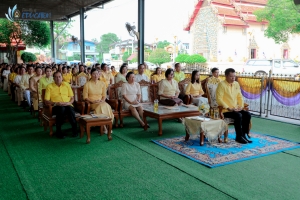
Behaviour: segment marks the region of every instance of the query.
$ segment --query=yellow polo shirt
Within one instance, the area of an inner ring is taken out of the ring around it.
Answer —
[[[72,77],[72,75],[68,73],[64,74],[62,74],[63,81],[68,82],[66,83],[71,83]]]
[[[45,100],[49,100],[53,102],[69,102],[71,98],[72,97],[74,96],[73,92],[69,83],[63,81],[60,86],[57,86],[54,82],[50,84],[46,87]]]
[[[179,82],[185,79],[185,75],[184,72],[180,71],[181,72],[174,71],[174,81],[175,79],[178,83]]]
[[[216,98],[218,105],[224,107],[223,112],[228,112],[227,108],[233,108],[242,107],[244,106],[244,102],[239,83],[235,81],[231,84],[229,84],[226,80],[219,82],[216,92]]]
[[[45,89],[46,89],[47,86],[53,82],[53,77],[51,76],[48,78],[46,76],[42,77],[39,81],[38,87],[39,93],[40,94],[42,94],[42,90]]]

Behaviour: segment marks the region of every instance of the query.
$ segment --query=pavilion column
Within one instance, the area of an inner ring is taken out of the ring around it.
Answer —
[[[51,45],[51,54],[52,62],[55,62],[56,58],[55,51],[55,44],[54,29],[54,24],[52,19],[50,22],[50,29]]]
[[[84,63],[85,63],[85,41],[84,37],[85,39],[84,34],[84,8],[81,8],[80,11],[80,41],[81,57],[81,62]]]
[[[144,31],[145,13],[145,0],[138,0],[138,30],[139,34],[138,45],[138,63],[141,64],[144,62]]]

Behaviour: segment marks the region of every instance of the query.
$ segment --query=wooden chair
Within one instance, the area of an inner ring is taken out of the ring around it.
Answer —
[[[49,126],[50,132],[49,134],[52,138],[53,134],[53,125],[55,124],[56,116],[54,115],[53,114],[52,110],[53,106],[51,105],[46,105],[45,102],[45,89],[43,89],[42,92],[43,110],[42,114],[44,130],[45,132]],[[82,110],[86,109],[85,108],[85,104],[83,102],[82,104]],[[81,115],[79,113],[75,113],[76,118],[77,117]],[[65,118],[65,122],[68,122],[67,118]],[[78,118],[75,119],[78,120]]]
[[[123,127],[123,118],[128,116],[132,116],[131,112],[129,110],[125,110],[123,107],[123,105],[121,93],[121,89],[123,82],[119,81],[121,82],[115,83],[112,87],[112,91],[114,95],[115,96],[111,95],[112,98],[116,100],[117,99],[119,103],[119,111],[120,123],[120,127]],[[151,83],[144,80],[143,80],[139,82],[141,89],[141,103],[142,105],[151,104],[154,100],[156,98],[154,94],[154,88],[152,84],[151,86]]]
[[[115,84],[113,84],[109,86],[108,91],[108,96],[106,100],[107,103],[111,106],[113,114],[114,114],[115,123],[115,127],[118,127],[119,115],[119,101],[117,97],[118,97],[116,93],[116,91]],[[88,108],[89,110],[89,107]]]
[[[180,95],[181,95],[183,99],[183,103],[186,104],[191,104],[191,99],[192,101],[191,95],[186,95],[185,92],[187,86],[191,81],[191,79],[187,78],[185,78],[185,79],[179,82],[178,85],[180,91]]]

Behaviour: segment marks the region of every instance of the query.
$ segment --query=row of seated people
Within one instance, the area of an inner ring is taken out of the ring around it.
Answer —
[[[77,135],[75,131],[76,123],[73,107],[71,105],[74,100],[74,95],[69,84],[65,84],[62,73],[58,72],[54,74],[54,79],[58,80],[48,85],[46,90],[45,99],[46,104],[54,106],[53,112],[58,116],[66,115],[73,115],[69,120],[73,128],[73,136]],[[95,113],[99,113],[105,114],[113,119],[114,116],[110,107],[105,101],[107,92],[107,84],[99,79],[101,72],[95,68],[91,74],[91,79],[84,85],[83,94],[83,99],[91,104],[91,106]],[[138,120],[142,127],[149,126],[142,121],[142,116],[143,110],[140,104],[141,98],[141,93],[140,86],[135,81],[135,76],[132,72],[126,73],[126,82],[122,86],[122,96],[124,108],[130,111],[132,115]],[[178,83],[173,80],[174,72],[172,69],[168,69],[165,74],[165,79],[160,81],[159,84],[158,94],[160,98],[160,104],[173,106],[182,104],[182,99],[179,98],[179,94]],[[21,84],[22,88],[25,88],[24,95],[26,95],[29,85],[35,86],[35,91],[43,89],[43,83],[47,85],[46,81],[50,81],[51,69],[46,69],[45,81],[41,80],[37,80],[41,77],[41,72],[39,68],[35,69],[36,73],[34,77],[31,78],[33,69],[29,66],[27,74],[21,77],[21,82],[26,82],[28,85]],[[192,82],[187,85],[185,93],[188,94],[192,94],[192,101],[196,104],[204,99],[200,97],[203,93],[199,80],[200,76],[199,72],[195,71],[192,74]],[[221,94],[217,88],[216,96],[217,102],[225,108],[224,115],[230,118],[243,118],[243,111],[238,107],[231,108],[224,102],[228,102],[232,103],[232,98],[220,98]],[[227,73],[226,78],[227,83],[231,81],[229,95],[232,96],[232,88],[236,89],[234,96],[238,95],[238,103],[235,99],[232,104],[240,105],[242,101],[239,86],[233,86],[233,84],[239,84],[233,80],[236,78],[234,73],[230,71],[231,78]],[[60,131],[60,124],[63,121],[58,117],[56,118],[57,130],[57,136],[61,138],[63,137]],[[243,142],[248,141],[243,137],[237,137],[237,141]],[[64,93],[58,89],[62,86],[65,87]],[[247,120],[240,120],[240,124],[246,122],[247,124]],[[24,73],[24,68],[21,66],[20,71]],[[242,128],[243,130],[238,132],[245,132],[246,128]],[[36,87],[38,82],[41,87]],[[216,85],[221,85],[225,88],[224,84],[218,84]],[[214,99],[212,94],[210,99]],[[234,116],[237,112],[239,116]]]

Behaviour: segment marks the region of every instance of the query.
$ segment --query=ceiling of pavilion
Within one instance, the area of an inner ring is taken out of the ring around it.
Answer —
[[[57,21],[66,20],[75,16],[79,14],[80,8],[85,8],[86,11],[90,10],[94,8],[100,8],[106,3],[114,0],[48,0],[44,1],[38,0],[1,0],[0,5],[0,18],[6,18],[6,14],[11,15],[15,20],[19,15],[19,18],[30,20],[45,20],[47,21],[52,20]],[[12,10],[15,6],[15,4],[17,9],[13,12]],[[9,8],[11,9],[10,14],[9,13]],[[19,13],[16,12],[18,9]]]

